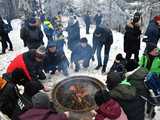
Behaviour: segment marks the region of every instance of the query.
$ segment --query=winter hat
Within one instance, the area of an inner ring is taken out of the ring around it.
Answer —
[[[94,97],[95,101],[98,106],[100,106],[107,101],[111,99],[111,97],[108,91],[106,90],[100,90],[98,91],[97,91]]]
[[[47,48],[56,47],[56,41],[50,40],[48,42]]]
[[[156,16],[154,18],[155,21],[160,21],[160,15]]]
[[[123,60],[123,58],[122,53],[121,55],[120,53],[116,55],[116,60]]]
[[[24,86],[24,93],[31,97],[40,91],[38,90],[42,90],[44,87],[41,83],[41,82],[33,80],[26,82]]]
[[[145,51],[147,54],[151,52],[153,49],[157,48],[157,45],[152,43],[148,43],[145,49]]]
[[[80,41],[82,43],[87,43],[88,42],[87,38],[81,38]]]
[[[97,111],[98,115],[98,117],[96,114],[95,120],[104,120],[106,118],[108,118],[110,120],[115,120],[116,119],[117,120],[121,115],[121,108],[119,104],[119,103],[112,99],[111,99],[107,101],[101,105]],[[102,115],[104,118],[102,119]]]
[[[44,108],[49,108],[50,107],[50,103],[49,98],[46,93],[39,92],[32,97],[32,101],[33,107]]]
[[[46,50],[45,46],[42,45],[36,49],[36,53],[39,55],[45,56],[44,55],[46,54]]]
[[[117,72],[111,72],[107,74],[107,78],[106,83],[109,90],[111,90],[115,87],[125,78],[121,73]]]
[[[37,23],[35,22],[37,22],[35,17],[33,17],[29,19],[29,24],[32,25]]]

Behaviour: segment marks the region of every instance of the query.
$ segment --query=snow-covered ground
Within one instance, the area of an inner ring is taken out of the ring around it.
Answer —
[[[5,72],[8,65],[17,55],[26,51],[28,49],[23,47],[23,42],[20,38],[20,30],[21,20],[17,19],[12,21],[13,30],[9,35],[13,43],[14,51],[9,51],[5,54],[4,55],[0,55],[0,75],[1,75]],[[113,34],[114,42],[112,46],[110,51],[110,55],[107,67],[107,72],[111,66],[112,65],[114,60],[117,53],[123,53],[123,34],[119,33],[120,32],[113,31]],[[100,70],[98,71],[94,70],[97,64],[97,61],[93,61],[95,62],[91,62],[91,64],[89,68],[88,69],[84,69],[82,68],[79,73],[75,73],[73,68],[69,70],[70,74],[69,76],[80,75],[86,75],[97,78],[98,79],[103,82],[105,82],[106,78],[106,75],[102,75]],[[46,80],[48,81],[44,84],[48,85],[48,87],[53,88],[57,83],[65,78],[61,73],[59,73],[55,75],[52,75],[50,80]],[[83,22],[80,22],[81,26],[81,37],[87,37],[89,43],[92,45],[92,38],[95,27],[96,26],[91,26],[90,34],[88,35],[85,34],[85,27],[83,26]],[[65,45],[65,51],[68,58],[69,60],[70,58],[70,52]],[[142,54],[145,47],[145,45],[143,42],[141,45],[140,55]],[[160,115],[159,118],[157,113],[156,120],[158,120],[160,119]],[[47,43],[47,40],[45,36],[44,39],[45,43]],[[66,35],[66,33],[63,34]],[[0,49],[1,51],[1,47]],[[96,59],[96,56],[95,57]]]

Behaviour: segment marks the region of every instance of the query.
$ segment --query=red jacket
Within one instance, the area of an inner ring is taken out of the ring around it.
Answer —
[[[12,73],[15,69],[19,68],[23,70],[29,80],[31,80],[31,77],[24,61],[24,59],[23,54],[21,54],[17,56],[10,64],[7,69],[7,73]]]

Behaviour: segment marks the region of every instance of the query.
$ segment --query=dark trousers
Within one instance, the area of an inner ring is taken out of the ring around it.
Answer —
[[[6,43],[7,41],[9,44],[10,51],[11,50],[13,50],[13,46],[11,41],[7,33],[5,36]]]
[[[2,43],[2,53],[5,53],[5,51],[7,48],[8,47],[7,44],[5,37],[6,36],[2,36],[1,45]]]
[[[134,58],[136,61],[137,63],[139,60],[139,51],[135,51],[137,52],[132,53],[134,52],[126,52],[126,60],[132,59],[131,58],[132,54],[134,54]]]
[[[90,25],[86,25],[86,34],[89,34]]]

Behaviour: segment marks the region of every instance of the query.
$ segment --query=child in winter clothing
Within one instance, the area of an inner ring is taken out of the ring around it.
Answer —
[[[75,46],[72,52],[71,57],[71,63],[73,63],[74,61],[75,67],[75,71],[78,72],[80,68],[80,66],[79,61],[83,60],[81,61],[83,61],[83,67],[87,68],[88,66],[89,68],[89,64],[90,60],[93,56],[93,51],[91,46],[87,43],[87,39],[86,38],[82,38],[80,41],[80,43]]]
[[[110,91],[110,95],[116,100],[117,100],[122,107],[127,116],[128,120],[144,120],[145,114],[145,100],[144,100],[138,95],[137,94],[137,90],[134,83],[133,85],[126,80],[122,79],[120,80],[121,77],[117,75],[118,76],[114,75],[118,73],[113,73],[115,74],[109,74],[107,77],[107,86]]]
[[[56,44],[56,42],[54,41],[49,41],[48,44],[47,48],[47,52],[46,56],[44,60],[43,66],[46,73],[49,73],[47,72],[52,71],[53,75],[57,69],[60,71],[62,70],[64,75],[67,76],[68,74],[68,68],[69,64],[68,60],[65,55],[65,53],[58,50]]]
[[[15,107],[16,102],[18,98],[17,94],[16,96],[15,84],[14,84],[11,82],[7,82],[4,78],[0,77],[0,111],[4,114],[5,114],[10,118],[11,118]]]
[[[118,72],[124,74],[126,71],[125,67],[126,63],[125,59],[123,58],[122,54],[118,53],[120,54],[117,54],[116,58],[113,65],[112,66],[109,72]]]
[[[97,104],[99,108],[98,109],[97,111],[96,109],[97,115],[95,116],[95,120],[114,120],[112,119],[117,120],[128,120],[126,115],[121,107],[118,102],[111,98],[112,97],[108,94],[110,93],[105,90],[101,90],[97,92],[96,91],[95,98],[96,104]]]

